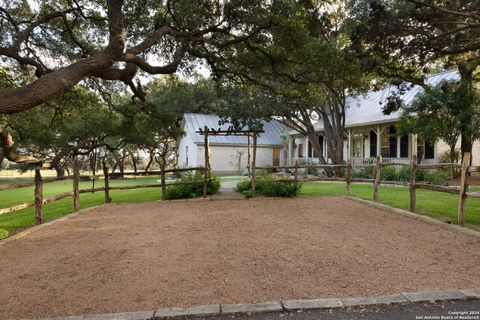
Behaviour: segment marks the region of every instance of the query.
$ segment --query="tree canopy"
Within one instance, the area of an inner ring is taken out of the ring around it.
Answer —
[[[138,99],[145,100],[145,93],[140,83],[134,80],[139,73],[154,74],[174,74],[178,68],[188,69],[201,58],[209,62],[227,58],[234,50],[235,45],[248,39],[253,42],[261,42],[266,40],[265,30],[273,24],[270,14],[276,1],[254,1],[236,0],[216,1],[210,0],[176,1],[97,0],[39,1],[37,9],[27,0],[9,1],[2,0],[0,4],[0,59],[8,63],[15,62],[15,68],[28,70],[35,76],[29,81],[16,83],[15,87],[0,89],[0,113],[9,114],[28,110],[52,99],[55,95],[70,89],[81,81],[90,78],[124,82]]]

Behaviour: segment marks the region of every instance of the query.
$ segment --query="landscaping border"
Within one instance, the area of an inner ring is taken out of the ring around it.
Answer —
[[[348,199],[362,203],[376,208],[388,211],[393,213],[402,215],[413,219],[417,219],[453,230],[458,231],[462,233],[480,238],[480,232],[469,228],[460,226],[455,224],[449,224],[428,216],[415,213],[402,209],[392,207],[385,204],[363,199],[357,197],[343,196],[346,199]]]
[[[244,314],[319,309],[340,309],[354,307],[380,305],[400,304],[424,302],[446,301],[474,299],[480,299],[480,288],[473,288],[471,289],[416,292],[411,292],[394,295],[352,298],[308,299],[276,301],[254,303],[236,304],[216,304],[199,306],[184,308],[167,308],[147,311],[115,313],[94,315],[76,316],[72,316],[52,318],[43,318],[38,320],[139,320],[158,319],[175,317],[198,316],[216,316],[221,315]]]
[[[91,207],[87,208],[74,212],[73,212],[52,220],[46,223],[41,224],[30,227],[13,235],[6,238],[0,241],[0,246],[4,245],[9,242],[23,237],[37,230],[39,230],[49,226],[58,222],[64,221],[97,208],[107,205],[105,204],[101,204]]]

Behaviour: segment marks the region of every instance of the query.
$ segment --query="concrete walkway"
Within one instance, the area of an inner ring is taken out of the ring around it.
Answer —
[[[211,199],[214,200],[235,199],[244,199],[243,195],[239,193],[234,191],[234,188],[238,182],[239,181],[226,181],[221,183],[221,186],[219,192],[211,196]]]

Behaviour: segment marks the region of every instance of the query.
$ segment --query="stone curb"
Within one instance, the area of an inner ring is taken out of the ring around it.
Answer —
[[[459,291],[450,290],[448,291],[441,291],[423,292],[403,293],[402,295],[407,298],[411,302],[421,302],[428,301],[447,300],[451,300],[466,299],[467,297]]]
[[[468,298],[480,299],[480,288],[476,288],[478,289],[465,289],[459,291]]]
[[[344,306],[342,300],[333,298],[334,299],[314,299],[306,300],[308,299],[296,300],[288,300],[282,302],[284,309],[288,311],[297,310],[317,309],[334,308],[340,308]]]
[[[221,310],[219,304],[212,305],[207,305],[199,306],[188,308],[172,308],[160,309],[155,312],[154,316],[162,318],[166,317],[183,316],[198,316],[215,315],[219,315]]]
[[[345,307],[363,306],[370,305],[377,305],[397,303],[406,303],[410,301],[403,295],[387,295],[385,296],[381,296],[353,298],[349,298],[341,299]]]
[[[248,313],[271,312],[279,311],[283,311],[283,307],[281,301],[275,301],[271,302],[250,303],[244,304],[221,304],[221,314],[229,314]]]
[[[15,234],[0,241],[0,246],[4,245],[9,242],[23,237],[31,233],[49,226],[59,222],[64,221],[79,215],[101,207],[110,204],[102,204],[95,206],[79,210],[80,211],[70,213],[65,215],[61,217],[39,225],[34,226],[27,229],[19,232]]]
[[[436,219],[423,215],[418,214],[405,210],[396,208],[383,204],[355,197],[344,196],[344,198],[359,202],[370,206],[392,212],[393,213],[400,214],[407,217],[415,219],[420,220],[440,226],[450,230],[460,232],[468,235],[473,236],[480,238],[480,231],[475,230],[453,224],[448,224]]]
[[[158,319],[174,317],[197,316],[207,316],[241,314],[276,312],[315,309],[339,309],[347,307],[351,307],[423,302],[474,299],[480,299],[480,288],[470,288],[472,289],[453,290],[422,292],[411,292],[394,295],[337,299],[338,298],[322,299],[305,299],[239,304],[216,304],[199,306],[184,308],[166,308],[153,311],[130,312],[79,316],[72,316],[62,317],[37,319],[40,320],[141,320]]]

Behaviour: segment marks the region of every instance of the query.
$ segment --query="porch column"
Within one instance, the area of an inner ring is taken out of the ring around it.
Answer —
[[[290,165],[292,162],[291,156],[292,152],[292,143],[293,135],[292,137],[288,136],[288,140],[287,155],[287,165]]]
[[[381,133],[382,135],[381,127],[379,126],[377,126],[377,156],[381,155]]]
[[[309,153],[309,140],[308,136],[305,136],[305,148],[304,152],[305,154],[306,162],[308,165]]]
[[[401,156],[401,136],[397,136],[397,158],[400,158]]]
[[[348,156],[346,160],[348,161],[349,160],[352,158],[352,133],[351,129],[348,129],[347,135],[348,137]]]

